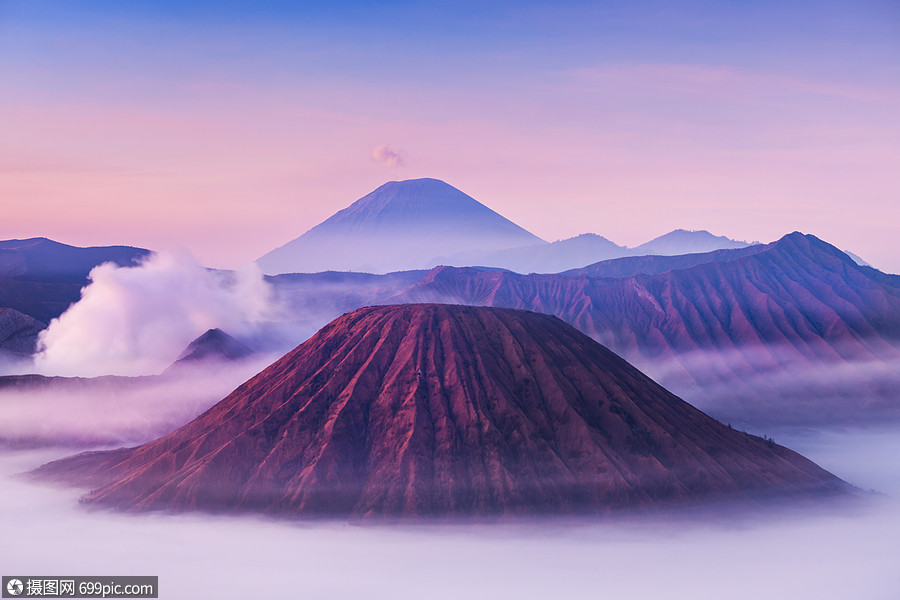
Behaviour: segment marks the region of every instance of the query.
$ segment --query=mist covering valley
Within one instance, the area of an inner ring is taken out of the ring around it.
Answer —
[[[701,515],[481,525],[360,527],[338,522],[283,522],[250,517],[152,514],[137,515],[85,509],[76,502],[83,490],[39,485],[10,476],[65,454],[57,450],[5,451],[0,455],[4,493],[0,499],[0,525],[11,541],[0,548],[0,559],[7,573],[158,573],[162,598],[241,598],[262,592],[277,598],[298,594],[319,598],[438,598],[547,597],[596,598],[600,592],[622,598],[749,599],[762,597],[891,600],[899,584],[895,560],[900,550],[900,472],[895,461],[886,458],[900,453],[900,428],[881,428],[778,437],[825,467],[860,486],[885,492],[862,506],[778,508],[747,514],[705,512]]]

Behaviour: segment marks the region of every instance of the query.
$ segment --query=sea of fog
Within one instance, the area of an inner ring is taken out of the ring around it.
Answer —
[[[672,517],[622,518],[589,521],[452,526],[357,526],[340,523],[290,523],[253,518],[194,515],[128,515],[86,509],[78,504],[79,490],[38,484],[12,476],[67,453],[61,450],[5,450],[0,453],[0,533],[0,573],[8,575],[158,575],[161,598],[380,598],[451,599],[471,598],[710,599],[897,599],[900,591],[900,426],[894,429],[779,432],[779,442],[795,448],[858,487],[884,492],[857,506],[796,510],[678,520]]]

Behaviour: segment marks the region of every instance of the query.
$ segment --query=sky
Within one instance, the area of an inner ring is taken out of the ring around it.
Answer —
[[[186,248],[205,266],[237,268],[297,236],[386,181],[424,177],[441,178],[548,241],[593,231],[630,247],[676,228],[705,229],[737,239],[769,241],[795,230],[812,233],[890,272],[900,273],[900,3],[884,0],[719,2],[383,2],[0,0],[0,239],[44,236],[75,245],[128,244],[159,250]]]

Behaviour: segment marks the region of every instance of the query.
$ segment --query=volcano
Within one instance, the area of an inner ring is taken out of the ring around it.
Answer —
[[[453,186],[436,179],[424,178],[386,183],[295,239],[261,257],[257,262],[265,274],[334,271],[356,271],[379,273],[424,268],[430,259],[469,250],[495,250],[545,242]]]
[[[199,362],[212,360],[225,361],[235,361],[243,359],[253,354],[253,350],[218,328],[209,330],[191,342],[176,360],[174,364]]]
[[[553,316],[512,309],[420,304],[363,308],[340,317],[190,423],[160,439],[135,448],[80,455],[45,465],[35,473],[95,488],[83,501],[126,509],[257,511],[298,516],[373,517],[481,517],[543,513],[576,514],[716,498],[801,497],[847,492],[849,486],[795,452],[719,423],[665,390],[609,350]]]
[[[31,355],[35,350],[40,332],[45,328],[44,324],[16,310],[4,308],[0,308],[0,358],[7,357],[19,357],[23,358]]]

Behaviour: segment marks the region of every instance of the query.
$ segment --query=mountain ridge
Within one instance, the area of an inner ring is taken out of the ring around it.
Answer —
[[[700,406],[720,414],[750,414],[755,419],[813,419],[836,413],[846,419],[865,419],[868,405],[895,414],[900,382],[884,378],[900,354],[900,279],[858,265],[841,251],[815,237],[794,232],[758,251],[733,259],[653,274],[632,274],[602,279],[585,275],[524,275],[439,266],[414,285],[390,298],[389,302],[457,302],[463,304],[536,310],[556,315],[629,360]],[[778,404],[785,396],[774,382],[804,368],[819,373],[820,384],[813,380],[790,393],[791,403]],[[828,383],[827,373],[837,365],[857,366],[840,385]],[[823,403],[816,409],[817,396]]]
[[[152,253],[148,250],[127,246],[75,247],[42,237],[7,240],[0,241],[0,307],[13,309],[45,324],[58,317],[73,303],[79,301],[81,288],[89,283],[88,275],[94,267],[107,262],[112,262],[120,266],[133,266]]]
[[[729,239],[724,236],[715,236],[707,231],[677,229],[632,248],[619,245],[596,233],[586,233],[547,244],[539,244],[499,250],[491,252],[477,251],[461,252],[450,256],[433,259],[429,266],[462,266],[483,265],[506,269],[522,274],[533,273],[551,274],[556,273],[567,273],[601,261],[612,261],[632,257],[689,255],[750,247],[756,245]]]
[[[69,245],[43,237],[6,240],[0,241],[0,278],[16,279],[39,282],[87,284],[89,271],[101,263],[112,262],[121,267],[134,266],[152,253],[148,250],[129,246],[103,246],[81,247]]]
[[[657,237],[634,248],[633,252],[643,255],[656,255],[669,256],[702,252],[709,252],[714,250],[743,248],[752,245],[746,242],[732,239],[722,236],[716,236],[705,230],[688,230],[679,228]]]

